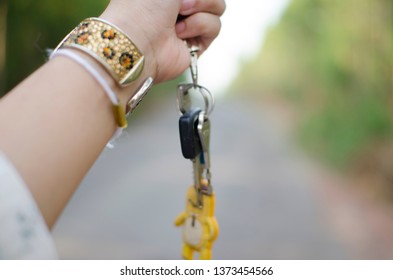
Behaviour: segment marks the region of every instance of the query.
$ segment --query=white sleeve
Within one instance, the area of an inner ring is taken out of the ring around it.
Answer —
[[[58,257],[55,247],[54,242],[41,214],[30,192],[27,188],[23,180],[14,167],[0,151],[0,259],[57,259]]]

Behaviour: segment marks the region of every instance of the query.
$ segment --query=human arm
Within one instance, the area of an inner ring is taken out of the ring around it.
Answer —
[[[116,129],[110,102],[101,87],[80,65],[65,57],[57,57],[44,65],[4,97],[0,102],[0,148],[16,167],[31,191],[49,227],[53,225],[74,191],[97,158]],[[101,17],[122,28],[143,52],[146,58],[146,65],[140,78],[127,88],[116,88],[121,103],[125,104],[134,93],[145,77],[152,76],[157,83],[174,78],[183,72],[189,65],[189,51],[181,39],[188,39],[200,44],[202,53],[218,34],[220,28],[219,17],[225,6],[223,0],[196,1],[195,12],[185,19],[186,28],[176,25],[176,20],[179,13],[188,10],[186,1],[174,0],[113,0]],[[107,73],[96,62],[85,55],[80,54],[98,69],[112,87],[116,87],[115,83]]]

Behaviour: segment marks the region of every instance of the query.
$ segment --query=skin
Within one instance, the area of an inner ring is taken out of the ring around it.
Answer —
[[[42,66],[4,97],[0,101],[0,148],[18,170],[29,188],[49,227],[53,226],[66,204],[115,131],[116,127],[109,99],[95,80],[78,64],[66,57],[59,56]],[[96,68],[114,89],[123,105],[130,99],[144,79],[149,76],[153,77],[157,84],[177,77],[189,66],[190,58],[189,51],[184,41],[201,46],[201,55],[216,37],[221,29],[220,18],[226,8],[223,0],[113,0],[100,17],[115,24],[128,34],[145,55],[146,63],[141,76],[137,81],[127,88],[119,88],[98,63],[86,55],[79,53]],[[177,22],[178,14],[186,16],[184,20]]]

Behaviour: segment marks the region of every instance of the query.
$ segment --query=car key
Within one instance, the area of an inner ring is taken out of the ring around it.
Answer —
[[[183,156],[187,159],[191,159],[192,160],[196,158],[199,154],[201,150],[201,146],[198,133],[197,131],[198,119],[201,109],[196,108],[182,115],[179,120],[179,128],[181,147]]]

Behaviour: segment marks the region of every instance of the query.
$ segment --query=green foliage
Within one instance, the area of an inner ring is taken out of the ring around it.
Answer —
[[[322,156],[330,162],[340,167],[344,167],[351,163],[351,159],[367,146],[375,141],[392,137],[392,125],[391,118],[385,104],[374,98],[367,97],[364,99],[358,100],[351,106],[348,105],[350,101],[340,104],[334,103],[326,106],[320,111],[306,116],[300,128],[300,135],[302,142],[311,151]]]
[[[75,0],[62,1],[42,0],[13,0],[8,2],[7,27],[6,68],[5,66],[6,83],[5,92],[9,90],[37,68],[44,63],[47,56],[46,49],[55,47],[64,36],[84,18],[92,16],[97,16],[102,12],[109,1],[107,0],[85,0],[81,1]]]
[[[257,57],[243,66],[242,74],[235,82],[234,86],[251,91],[266,92],[285,96],[294,103],[301,113],[303,121],[300,130],[300,138],[307,147],[337,165],[344,166],[351,162],[352,158],[364,147],[380,140],[392,139],[393,127],[393,1],[386,0],[293,0],[278,25],[270,30],[263,49]]]

